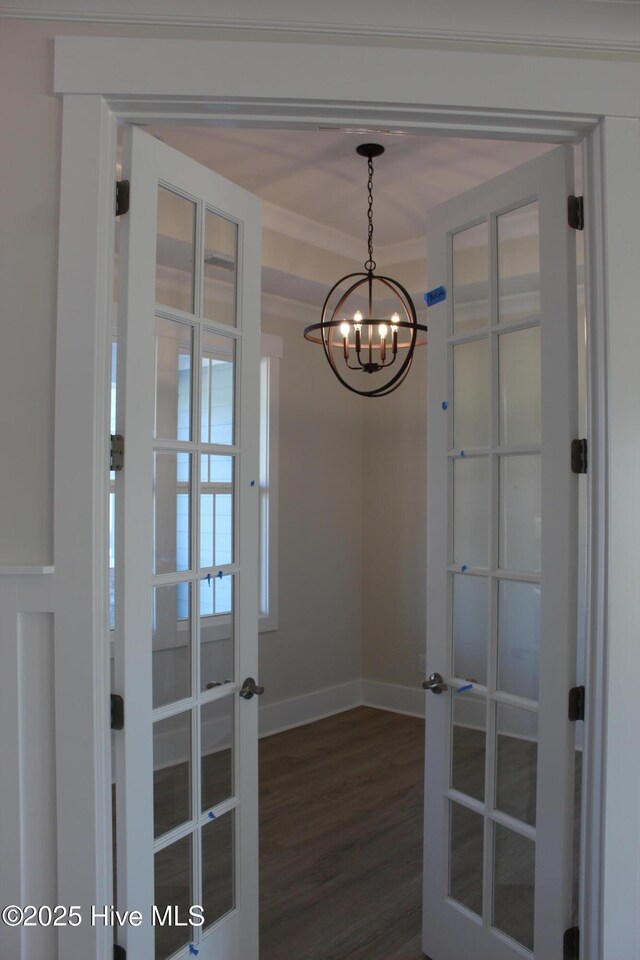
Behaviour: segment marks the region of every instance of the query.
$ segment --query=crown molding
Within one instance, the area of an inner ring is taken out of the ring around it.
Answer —
[[[307,325],[318,321],[321,308],[317,305],[307,303],[274,294],[262,292],[261,297],[261,311],[262,315],[298,321]]]
[[[351,260],[363,260],[366,256],[365,238],[354,236],[272,203],[262,201],[263,209],[263,227],[286,236],[292,239],[339,255]],[[425,235],[392,244],[376,246],[376,258],[381,265],[390,266],[426,258],[426,242]]]
[[[334,21],[313,20],[313,11],[309,20],[284,16],[295,8],[284,0],[271,4],[275,11],[272,17],[220,15],[211,12],[210,0],[190,0],[188,13],[166,13],[167,4],[158,1],[156,12],[149,12],[149,0],[140,0],[138,10],[130,9],[137,4],[130,0],[119,9],[105,0],[67,0],[64,7],[55,7],[55,1],[25,4],[0,0],[0,19],[5,18],[205,28],[224,30],[265,32],[384,41],[408,41],[413,45],[425,43],[471,44],[484,46],[563,49],[569,52],[640,53],[640,16],[637,2],[629,0],[556,0],[554,6],[533,0],[516,14],[507,0],[487,0],[482,4],[462,4],[459,12],[453,13],[440,3],[432,3],[428,18],[411,8],[399,9],[395,20],[387,20],[370,8],[370,17],[362,14],[360,22],[351,22],[346,18],[361,14],[360,4],[353,3],[337,8]],[[502,32],[485,30],[482,26],[487,22],[508,24]],[[574,35],[575,21],[580,19],[582,34]],[[539,32],[541,23],[546,25],[548,33]],[[579,18],[576,4],[581,3]],[[254,3],[246,6],[258,9]],[[477,26],[469,26],[475,19]]]
[[[263,212],[263,228],[282,234],[296,241],[308,244],[351,259],[359,260],[367,254],[364,239],[356,237],[285,208],[266,201],[261,201]]]
[[[396,243],[378,247],[377,252],[377,259],[383,267],[413,262],[419,260],[426,261],[426,226],[425,229],[425,235]]]

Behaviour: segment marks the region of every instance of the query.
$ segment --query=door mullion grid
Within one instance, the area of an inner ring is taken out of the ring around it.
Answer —
[[[247,485],[249,479],[244,476],[242,454],[243,433],[242,428],[243,407],[241,403],[243,370],[243,341],[239,336],[236,340],[233,375],[233,421],[232,438],[237,455],[232,458],[232,561],[236,571],[233,580],[233,605],[232,609],[233,625],[233,653],[234,677],[238,687],[243,681],[240,672],[240,656],[239,641],[241,565],[244,559],[240,554],[241,530],[240,507],[241,498],[240,483]],[[236,799],[235,811],[227,815],[234,818],[232,844],[234,869],[232,881],[233,887],[233,909],[238,910],[240,906],[241,880],[240,876],[241,862],[240,814],[242,799],[240,795],[240,748],[241,698],[233,692],[233,734],[232,739],[233,761],[233,794]],[[239,221],[236,237],[235,312],[236,330],[241,331],[244,264],[244,224]]]
[[[205,215],[202,201],[198,199],[196,229],[194,310],[196,317],[194,336],[194,371],[192,379],[193,397],[194,460],[192,548],[192,561],[195,578],[194,590],[193,647],[192,679],[194,705],[192,709],[193,749],[192,778],[194,827],[192,831],[192,890],[195,904],[201,902],[202,876],[200,830],[198,826],[200,817],[202,789],[201,784],[201,723],[200,719],[201,607],[202,574],[200,569],[201,551],[201,409],[202,349],[203,270]],[[192,930],[192,937],[197,943],[200,939],[200,928]]]
[[[498,582],[493,574],[499,564],[499,492],[500,458],[495,451],[500,441],[499,404],[499,370],[498,339],[495,331],[498,321],[498,271],[497,218],[494,212],[488,215],[489,251],[489,287],[490,305],[489,328],[490,432],[490,489],[489,558],[487,648],[487,714],[485,792],[483,915],[483,925],[488,928],[492,922],[494,858],[494,829],[490,814],[495,805],[496,735],[496,706],[494,696],[496,690],[497,668],[497,648]]]

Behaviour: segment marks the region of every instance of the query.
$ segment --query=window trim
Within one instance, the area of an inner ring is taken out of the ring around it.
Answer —
[[[260,419],[260,547],[260,598],[259,633],[275,632],[279,625],[279,421],[280,399],[280,361],[283,356],[283,338],[272,334],[261,333],[260,391],[261,401],[265,392],[267,402],[261,402]],[[262,506],[266,494],[268,506],[265,518]],[[266,521],[268,535],[263,536],[263,525]],[[265,587],[262,571],[266,571],[267,582]],[[266,593],[266,612],[263,605]]]

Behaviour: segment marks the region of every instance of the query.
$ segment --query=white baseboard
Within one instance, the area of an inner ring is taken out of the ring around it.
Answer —
[[[305,724],[354,708],[362,703],[361,686],[360,679],[322,689],[306,694],[261,706],[259,712],[259,736],[264,737]]]
[[[411,687],[372,680],[364,679],[361,681],[362,691],[362,704],[368,706],[397,713],[424,718],[425,712],[425,693],[419,686]]]
[[[363,705],[411,716],[424,717],[425,695],[419,687],[413,688],[383,682],[361,679],[326,688],[296,697],[264,705],[259,712],[259,736],[264,737],[316,721],[335,714]]]

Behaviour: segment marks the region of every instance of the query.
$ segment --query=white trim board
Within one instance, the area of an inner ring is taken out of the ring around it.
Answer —
[[[0,0],[0,17],[201,27],[261,32],[300,33],[313,36],[378,38],[388,43],[403,40],[414,43],[441,42],[550,47],[571,50],[634,51],[640,48],[635,3],[592,2],[583,4],[577,15],[575,0],[530,0],[525,4],[515,4],[510,0],[485,0],[480,4],[468,1],[452,4],[447,0],[432,0],[427,4],[417,4],[409,0],[398,0],[391,6],[382,0],[355,0],[331,5],[331,19],[327,18],[327,6],[308,0],[270,0],[268,6],[258,0],[217,0],[214,11],[209,0],[182,0],[179,13],[167,13],[168,5],[160,0],[63,0],[35,0],[21,5],[14,0]]]
[[[262,705],[259,712],[259,737],[265,737],[314,722],[361,706],[366,706],[405,715],[423,718],[425,694],[421,689],[365,679],[358,679],[344,683],[314,691],[292,698]]]

